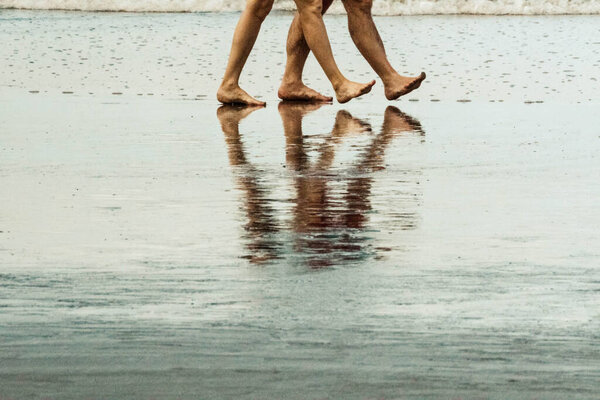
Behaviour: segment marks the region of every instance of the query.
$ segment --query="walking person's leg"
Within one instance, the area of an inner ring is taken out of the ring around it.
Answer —
[[[418,88],[426,76],[423,72],[417,77],[408,77],[400,75],[392,66],[389,62],[387,58],[383,42],[378,32],[372,17],[371,11],[372,7],[372,0],[342,0],[348,15],[348,25],[351,37],[357,47],[363,56],[375,71],[381,78],[384,84],[386,97],[390,100],[396,99]]]
[[[228,104],[234,103],[238,104],[255,105],[263,105],[267,104],[252,97],[239,86],[239,80],[242,70],[253,47],[259,32],[262,23],[271,10],[273,4],[273,0],[247,0],[246,6],[235,29],[230,55],[223,80],[217,94],[217,98],[220,102]]]
[[[391,100],[395,99],[418,88],[425,77],[424,73],[416,77],[406,77],[398,74],[388,61],[383,43],[371,16],[372,0],[342,0],[347,11],[351,37],[361,53],[384,82],[386,97]],[[288,37],[287,52],[288,56],[284,75],[279,93],[280,98],[313,101],[325,101],[326,97],[305,86],[302,81],[302,73],[306,59],[310,51],[304,38],[298,15],[292,23]],[[323,0],[323,11],[331,5],[332,0]]]
[[[340,103],[344,103],[354,98],[369,92],[376,81],[365,84],[350,81],[343,76],[338,67],[334,59],[326,29],[322,16],[323,5],[321,0],[295,0],[298,9],[299,23],[308,46],[315,56],[334,88],[337,99]]]
[[[278,92],[278,96],[283,100],[287,100],[323,102],[330,102],[334,98],[325,96],[308,87],[303,83],[302,74],[310,49],[307,44],[302,31],[300,23],[299,14],[296,13],[288,33],[286,48],[287,57],[284,75],[281,85]],[[333,0],[323,0],[322,5],[322,14],[324,14],[333,2]]]

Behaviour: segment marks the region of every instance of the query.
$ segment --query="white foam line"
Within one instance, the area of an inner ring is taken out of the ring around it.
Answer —
[[[515,15],[550,15],[573,14],[600,14],[600,0],[500,0],[496,1],[486,0],[441,0],[437,1],[419,0],[374,0],[373,12],[377,15],[425,15],[448,14]],[[245,0],[0,0],[0,8],[35,9],[52,10],[111,11],[146,12],[207,12],[238,11],[243,9]],[[284,10],[291,10],[295,8],[293,1],[289,0],[276,0],[275,9]],[[335,13],[344,13],[343,8],[340,1],[336,1],[330,12]]]

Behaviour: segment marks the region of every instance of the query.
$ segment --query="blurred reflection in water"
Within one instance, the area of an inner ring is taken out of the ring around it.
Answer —
[[[236,174],[237,187],[244,193],[244,207],[247,217],[247,222],[245,226],[246,236],[246,245],[250,254],[243,257],[248,259],[253,263],[263,263],[274,259],[281,258],[281,244],[277,235],[279,227],[274,215],[275,211],[269,199],[269,192],[265,181],[266,175],[257,169],[247,160],[242,140],[239,131],[239,122],[248,115],[257,109],[252,107],[223,106],[218,109],[217,113],[227,143],[230,165],[237,167]]]
[[[247,216],[245,240],[249,255],[244,256],[255,264],[286,257],[298,260],[313,268],[317,268],[363,260],[375,255],[378,248],[369,242],[368,215],[372,208],[371,201],[374,172],[383,169],[385,149],[395,136],[406,134],[423,136],[424,132],[419,122],[392,106],[385,109],[384,120],[380,133],[374,135],[370,124],[352,116],[349,112],[341,110],[337,113],[332,131],[319,144],[308,143],[302,129],[302,118],[322,105],[282,102],[278,108],[283,124],[286,142],[286,162],[290,174],[289,181],[279,184],[291,185],[294,191],[292,216],[276,214],[289,213],[285,208],[277,205],[270,192],[274,177],[269,178],[268,172],[256,168],[247,160],[239,127],[239,122],[257,108],[223,106],[218,109],[218,116],[227,142],[230,164],[234,167],[237,185],[243,194],[243,207]],[[334,168],[335,155],[345,138],[352,135],[367,135],[370,139],[366,145],[362,145],[357,159],[350,167]],[[400,229],[413,229],[416,222],[414,213],[407,213]],[[310,157],[313,151],[317,156]]]

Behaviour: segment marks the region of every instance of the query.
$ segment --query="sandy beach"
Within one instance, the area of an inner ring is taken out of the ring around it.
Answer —
[[[238,13],[152,14],[0,10],[0,353],[0,399],[597,399],[600,376],[600,229],[600,16],[441,16],[375,17],[391,61],[404,74],[426,71],[429,77],[419,90],[396,102],[386,102],[380,80],[371,94],[349,103],[317,106],[278,103],[276,93],[285,60],[284,42],[292,14],[279,12],[268,17],[241,83],[269,105],[256,111],[220,106],[215,98]],[[325,18],[335,53],[347,76],[360,81],[376,78],[349,39],[343,14]],[[305,82],[326,93],[332,93],[314,58],[309,59]]]

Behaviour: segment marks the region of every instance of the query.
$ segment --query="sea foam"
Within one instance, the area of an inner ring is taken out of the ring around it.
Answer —
[[[447,14],[528,15],[587,14],[600,14],[600,0],[443,0],[434,1],[424,0],[374,0],[373,13],[379,15],[424,15]],[[203,12],[236,11],[243,9],[245,1],[241,0],[0,0],[0,8],[100,11],[157,12]],[[291,10],[295,8],[293,1],[289,0],[275,0],[275,9],[282,10]],[[341,1],[337,0],[331,9],[331,13],[344,13]]]

